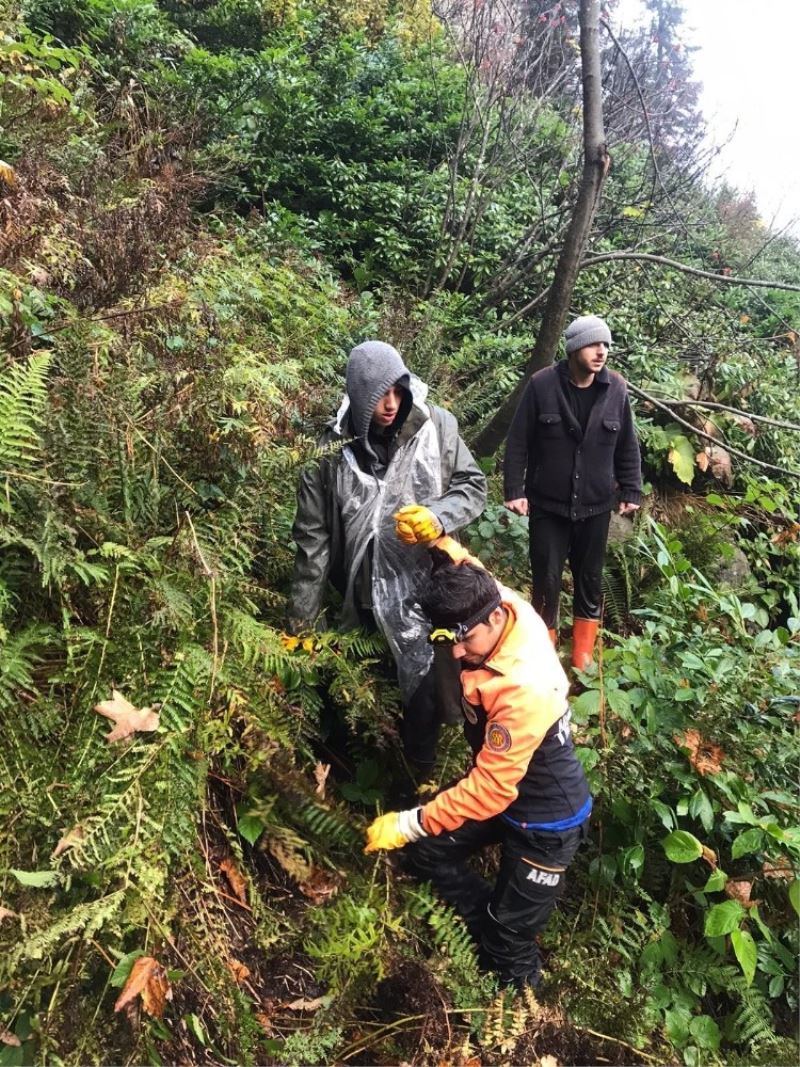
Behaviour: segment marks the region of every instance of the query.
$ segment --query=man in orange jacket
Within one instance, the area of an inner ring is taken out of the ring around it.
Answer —
[[[465,735],[473,750],[474,764],[468,775],[421,807],[380,816],[368,827],[366,852],[404,847],[405,867],[422,880],[427,880],[460,912],[479,945],[482,963],[495,970],[505,984],[536,986],[542,966],[534,937],[545,925],[564,885],[565,873],[587,831],[592,802],[583,770],[574,752],[566,696],[569,684],[541,619],[522,597],[497,583],[485,569],[451,538],[441,537],[433,544],[434,570],[420,603],[432,626],[430,640],[448,642],[460,663]],[[502,852],[499,873],[493,886],[469,868],[467,858],[479,849],[500,842]]]

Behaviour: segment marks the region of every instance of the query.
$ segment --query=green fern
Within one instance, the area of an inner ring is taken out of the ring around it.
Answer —
[[[44,410],[47,403],[47,377],[51,362],[50,353],[38,353],[33,355],[25,366],[13,365],[0,376],[0,470],[7,479],[13,477],[15,471],[23,471],[29,469],[39,460],[41,453],[40,428],[44,421]]]

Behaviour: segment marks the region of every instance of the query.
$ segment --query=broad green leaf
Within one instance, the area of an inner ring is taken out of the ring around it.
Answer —
[[[722,890],[729,877],[721,870],[717,869],[709,877],[706,884],[703,888],[703,892],[713,892]]]
[[[660,969],[663,958],[660,942],[654,941],[647,944],[641,954],[639,964],[642,970],[652,969],[655,970]]]
[[[706,793],[702,788],[698,788],[690,800],[689,807],[689,813],[693,818],[698,818],[707,832],[710,831],[713,825],[713,810],[712,805]]]
[[[738,835],[733,842],[731,850],[732,858],[736,859],[742,856],[758,851],[763,843],[764,835],[761,829],[757,828],[751,828]]]
[[[625,850],[622,855],[622,868],[623,872],[637,872],[643,867],[645,855],[642,844],[637,844]]]
[[[675,863],[689,863],[700,857],[703,851],[702,843],[693,835],[684,830],[675,830],[660,841],[668,859]]]
[[[671,446],[668,455],[668,460],[679,479],[689,486],[693,480],[695,464],[695,449],[691,442],[683,434],[675,434],[670,441]]]
[[[265,829],[265,825],[263,821],[254,815],[245,814],[237,820],[237,829],[239,833],[250,845],[254,845]]]
[[[788,891],[789,900],[797,914],[800,915],[800,881],[796,880],[790,884]]]
[[[661,937],[661,943],[663,956],[666,963],[673,966],[676,963],[678,955],[678,944],[676,939],[670,930],[664,930]]]
[[[681,1047],[687,1042],[689,1035],[689,1015],[688,1011],[667,1010],[664,1014],[666,1035],[672,1044]]]
[[[589,689],[581,694],[572,702],[571,706],[573,717],[578,724],[585,724],[589,718],[598,714],[600,703],[600,694],[598,690],[594,689]]]
[[[731,933],[731,942],[736,956],[749,987],[752,982],[755,974],[757,959],[757,952],[754,939],[747,930],[735,929]]]
[[[10,873],[14,875],[21,884],[26,886],[39,888],[44,887],[50,887],[57,884],[60,876],[58,871],[47,870],[43,871],[25,871],[11,868]]]
[[[718,1025],[710,1016],[705,1015],[701,1015],[692,1019],[689,1025],[689,1029],[692,1037],[701,1048],[715,1050],[719,1048],[720,1040],[720,1031]]]
[[[665,828],[670,832],[675,826],[676,819],[671,809],[661,801],[654,799],[650,801],[650,805],[657,815]]]
[[[706,937],[715,937],[730,933],[737,928],[745,913],[744,909],[738,901],[729,900],[713,906],[706,914],[704,932]]]

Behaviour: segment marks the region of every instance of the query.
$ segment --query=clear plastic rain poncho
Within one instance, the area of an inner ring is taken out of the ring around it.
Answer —
[[[441,459],[440,444],[434,423],[428,416],[420,429],[396,451],[384,480],[361,469],[350,445],[344,446],[337,474],[337,493],[344,530],[346,585],[343,616],[356,617],[354,590],[356,579],[371,544],[372,609],[378,625],[388,641],[396,662],[401,694],[405,702],[412,696],[432,664],[433,654],[427,639],[429,624],[416,603],[416,599],[428,578],[431,566],[427,548],[403,544],[396,535],[393,514],[402,506],[438,499],[442,494]],[[411,374],[410,387],[414,406],[429,414],[425,402],[428,386]],[[341,432],[350,403],[346,397],[336,418],[336,429]]]

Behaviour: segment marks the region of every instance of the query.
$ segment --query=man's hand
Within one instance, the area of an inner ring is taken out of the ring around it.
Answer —
[[[400,812],[390,812],[375,819],[367,829],[367,846],[363,849],[365,853],[381,850],[390,850],[402,847],[407,844],[427,835],[421,824],[419,815],[421,808],[415,808]]]
[[[623,516],[626,515],[631,515],[640,509],[640,505],[635,503],[627,502],[622,501],[619,505],[618,510],[619,515]]]
[[[396,522],[396,533],[400,540],[409,545],[429,543],[439,538],[444,533],[442,523],[430,509],[422,505],[412,504],[402,508],[393,515]]]
[[[504,501],[504,506],[511,511],[522,516],[527,516],[529,512],[529,504],[527,498],[523,497],[510,500]]]

